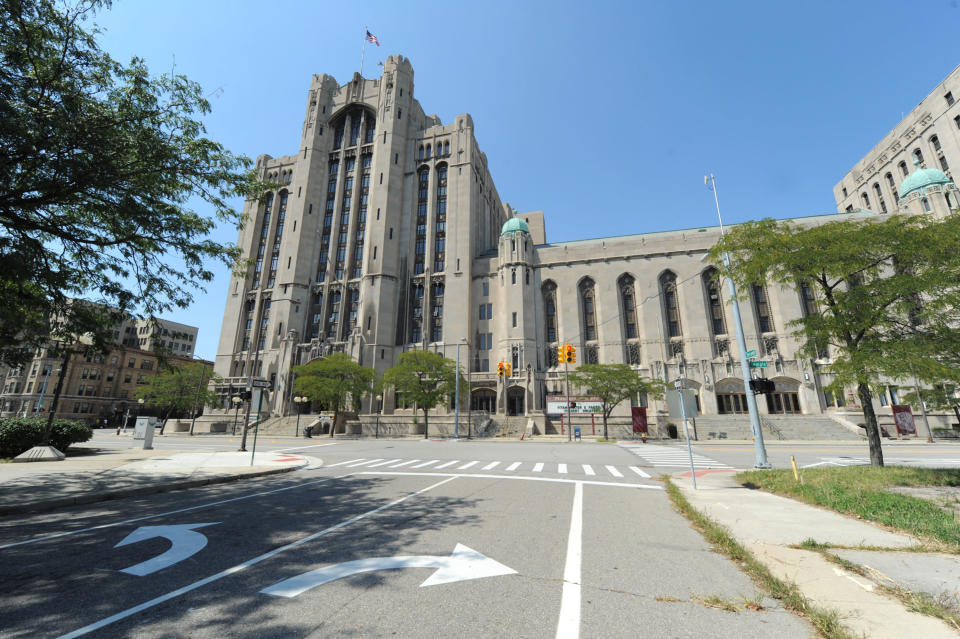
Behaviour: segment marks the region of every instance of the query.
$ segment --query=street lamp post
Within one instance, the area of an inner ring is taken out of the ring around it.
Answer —
[[[235,419],[232,432],[235,437],[236,434],[237,422],[240,405],[243,401],[240,397],[236,396],[232,396],[231,400],[235,407]]]
[[[382,394],[377,394],[375,398],[377,403],[377,409],[375,431],[375,438],[378,438],[379,434],[379,419],[382,412],[382,401],[383,397]]]
[[[744,386],[752,430],[754,434],[755,468],[771,468],[767,458],[755,397],[750,388],[750,374],[749,363],[746,357],[747,351],[735,284],[728,272],[727,279],[740,359],[741,372]],[[715,176],[711,174],[704,177],[704,182],[713,192],[720,226],[721,238],[725,235],[719,204]],[[723,258],[724,266],[729,270],[730,258],[728,253],[724,251]]]

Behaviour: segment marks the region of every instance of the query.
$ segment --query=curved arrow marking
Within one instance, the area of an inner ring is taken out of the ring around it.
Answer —
[[[171,547],[164,553],[148,560],[121,570],[122,572],[137,576],[143,576],[165,568],[188,558],[203,549],[208,543],[206,536],[192,529],[218,524],[219,522],[160,526],[146,526],[140,527],[114,546],[115,548],[135,543],[156,537],[163,537],[171,541]]]
[[[438,568],[420,587],[502,575],[516,574],[516,571],[478,552],[458,543],[450,556],[401,556],[365,559],[346,562],[310,571],[279,582],[260,591],[264,594],[290,598],[295,597],[309,589],[342,578],[366,572],[405,568]]]

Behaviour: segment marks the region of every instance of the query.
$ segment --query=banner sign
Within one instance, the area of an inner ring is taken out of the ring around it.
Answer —
[[[603,403],[594,397],[583,397],[571,396],[569,400],[572,405],[568,411],[572,414],[589,414],[591,413],[602,414],[603,410]],[[566,396],[558,395],[547,396],[547,405],[546,412],[550,415],[557,415],[566,414],[568,409]]]
[[[910,405],[891,405],[891,407],[898,434],[899,435],[916,435],[916,429]]]
[[[633,433],[647,433],[648,431],[646,407],[631,407],[632,424],[633,428]]]

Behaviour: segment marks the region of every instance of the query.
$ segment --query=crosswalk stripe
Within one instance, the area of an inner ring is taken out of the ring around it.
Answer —
[[[514,471],[515,469],[521,465],[521,462],[514,462],[505,469],[507,471]]]
[[[395,462],[401,461],[400,457],[395,459],[393,459],[374,464],[369,465],[368,468],[372,468],[376,467],[383,466],[394,463]]]
[[[413,464],[419,461],[421,461],[417,459],[412,460],[403,462],[389,466],[389,468],[397,468]]]
[[[356,462],[363,461],[363,458],[359,458],[357,459],[349,460],[326,466],[328,468],[332,467],[339,466]]]
[[[500,464],[501,462],[497,461],[489,464],[488,464],[481,469],[484,470],[490,470],[494,468]]]
[[[614,477],[618,477],[619,478],[623,477],[623,474],[618,471],[614,466],[607,465],[606,468]]]
[[[382,457],[377,459],[369,460],[362,461],[362,462],[350,465],[349,468],[356,467],[380,461],[382,461]]]
[[[417,465],[411,467],[417,469],[425,467],[435,463],[439,461],[440,460],[430,460]]]
[[[641,477],[646,478],[650,478],[651,476],[647,473],[641,469],[635,466],[629,466],[629,469]]]
[[[447,462],[438,466],[435,467],[434,470],[446,468],[446,467],[450,466],[459,462],[459,460],[452,460],[454,461]]]
[[[471,461],[459,467],[458,466],[458,470],[462,470],[467,469],[479,463],[478,461]]]
[[[567,469],[567,464],[560,463],[559,465],[558,463],[558,473],[562,474],[566,474],[568,472]]]
[[[582,464],[583,469],[586,475],[591,476],[595,475],[596,474],[590,465],[586,464]]]
[[[543,463],[536,463],[533,469],[533,472],[542,472],[544,465]]]

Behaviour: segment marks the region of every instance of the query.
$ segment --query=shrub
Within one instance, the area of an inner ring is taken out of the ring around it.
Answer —
[[[0,457],[14,457],[37,445],[42,442],[46,419],[42,418],[6,418],[0,420]],[[66,452],[67,448],[73,444],[88,441],[92,436],[92,431],[88,426],[78,421],[57,419],[53,423],[51,431],[50,444],[62,452]]]

